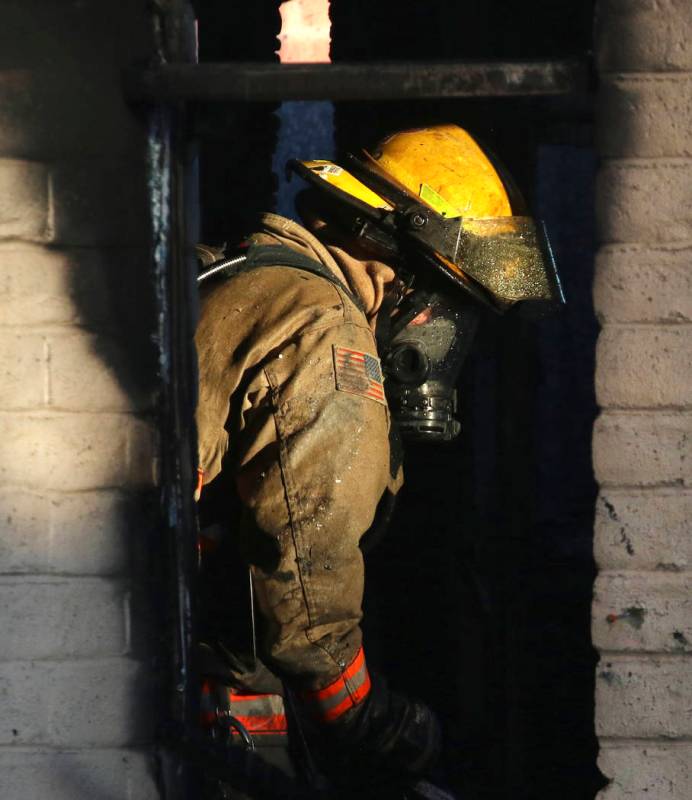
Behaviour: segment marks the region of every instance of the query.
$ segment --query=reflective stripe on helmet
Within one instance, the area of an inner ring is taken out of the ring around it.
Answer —
[[[322,689],[302,692],[301,697],[311,713],[315,718],[323,722],[330,722],[336,720],[346,712],[363,702],[370,692],[371,682],[365,661],[364,652],[361,646],[352,661],[345,669],[337,679]]]

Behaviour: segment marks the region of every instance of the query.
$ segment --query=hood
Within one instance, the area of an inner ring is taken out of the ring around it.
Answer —
[[[291,247],[301,253],[320,262],[329,268],[362,302],[367,318],[373,328],[387,288],[396,278],[396,273],[390,266],[380,261],[368,258],[360,258],[349,253],[343,246],[322,241],[315,235],[297,222],[273,213],[266,213],[261,218],[262,230],[250,236],[250,241],[260,244],[281,244]],[[322,230],[327,231],[326,226],[315,220],[314,228],[318,234]]]

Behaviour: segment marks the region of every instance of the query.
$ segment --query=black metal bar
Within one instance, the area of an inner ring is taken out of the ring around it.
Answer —
[[[494,97],[571,94],[588,89],[589,70],[587,62],[574,60],[547,61],[418,63],[414,62],[376,62],[321,64],[232,63],[166,64],[128,72],[125,77],[125,91],[130,99],[144,101],[259,102],[293,100],[364,100],[479,97]]]

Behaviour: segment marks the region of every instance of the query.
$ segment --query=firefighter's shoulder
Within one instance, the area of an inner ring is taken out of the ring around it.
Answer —
[[[226,329],[234,338],[250,335],[254,338],[275,335],[281,331],[290,337],[318,327],[336,325],[350,319],[352,313],[344,293],[335,285],[321,276],[290,267],[276,265],[239,274],[210,288],[201,298],[200,328]]]

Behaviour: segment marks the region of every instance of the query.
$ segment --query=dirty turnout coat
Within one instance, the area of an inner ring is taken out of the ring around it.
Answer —
[[[239,503],[240,519],[231,520],[251,568],[261,633],[259,647],[262,660],[293,689],[308,713],[326,728],[351,727],[350,738],[368,739],[375,724],[378,739],[388,724],[403,730],[403,717],[428,717],[420,742],[410,735],[401,754],[408,768],[428,761],[435,747],[426,708],[419,705],[396,709],[389,692],[384,708],[376,703],[359,628],[363,590],[363,561],[359,540],[372,525],[379,504],[386,492],[397,493],[402,474],[390,451],[390,420],[373,331],[374,309],[382,293],[381,280],[342,267],[316,237],[293,222],[274,215],[264,215],[264,230],[250,239],[251,244],[285,245],[326,265],[352,292],[346,291],[321,276],[286,266],[261,267],[212,284],[203,292],[197,335],[200,383],[197,417],[200,466],[205,487],[225,475]],[[351,292],[358,296],[368,315],[355,304]],[[252,676],[239,676],[252,691]],[[367,717],[367,729],[356,733]]]

